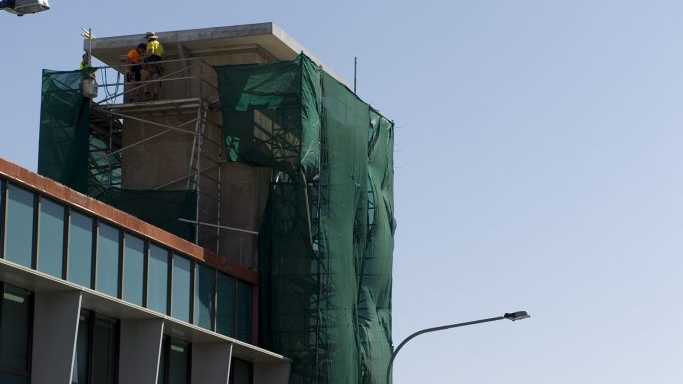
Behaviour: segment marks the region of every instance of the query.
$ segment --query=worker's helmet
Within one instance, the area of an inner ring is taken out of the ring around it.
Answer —
[[[147,32],[146,34],[146,38],[149,40],[158,40],[158,37],[156,33],[154,32]]]

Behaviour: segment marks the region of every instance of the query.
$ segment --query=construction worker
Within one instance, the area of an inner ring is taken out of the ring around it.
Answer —
[[[146,45],[146,54],[145,63],[147,63],[147,70],[151,79],[158,79],[161,75],[161,64],[158,62],[162,61],[164,54],[164,50],[163,46],[159,41],[157,34],[153,32],[149,32],[145,35],[148,41]],[[149,92],[151,95],[152,99],[158,99],[161,83],[154,84],[148,88]]]
[[[91,68],[91,59],[89,53],[86,51],[84,51],[84,53],[82,56],[82,60],[80,64],[80,70],[84,70],[90,68]]]
[[[136,48],[130,50],[127,55],[127,63],[130,67],[128,73],[128,81],[141,81],[142,59],[145,54],[148,46],[144,43],[140,43]]]
[[[148,42],[146,46],[146,50],[148,61],[152,62],[157,61],[161,61],[164,54],[164,50],[163,46],[159,41],[158,35],[153,32],[148,32],[146,35]]]
[[[143,57],[146,53],[146,43],[140,43],[136,48],[132,49],[128,52],[126,61],[128,66],[128,69],[126,77],[126,81],[129,83],[140,82],[142,79],[142,65]],[[132,85],[132,88],[127,91],[127,97],[129,101],[137,101],[142,91],[139,85]]]

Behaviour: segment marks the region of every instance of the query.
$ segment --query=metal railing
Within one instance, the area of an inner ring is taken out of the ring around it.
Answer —
[[[103,90],[93,102],[98,105],[111,104],[123,104],[129,102],[127,97],[153,85],[159,85],[172,84],[176,86],[176,91],[181,87],[185,87],[186,91],[182,95],[177,91],[175,96],[165,92],[157,100],[169,100],[192,97],[202,98],[218,93],[218,86],[211,80],[217,76],[213,67],[201,58],[187,58],[185,59],[177,59],[163,60],[151,63],[133,64],[123,64],[115,66],[100,66],[94,67],[99,90]],[[140,67],[143,75],[147,72],[151,72],[153,67],[160,66],[163,72],[156,78],[150,78],[151,74],[144,76],[145,80],[135,81],[130,81],[127,76],[132,73],[134,67]],[[143,99],[138,101],[156,101]]]

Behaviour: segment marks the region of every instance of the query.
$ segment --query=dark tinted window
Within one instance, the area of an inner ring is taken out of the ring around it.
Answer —
[[[159,372],[157,384],[190,384],[190,344],[184,341],[167,336],[163,336],[162,351],[160,363]]]
[[[185,384],[189,383],[189,372],[190,347],[188,343],[179,340],[171,339],[169,351],[168,372],[168,384]]]
[[[92,355],[92,363],[93,367],[92,376],[92,383],[103,384],[114,384],[116,379],[118,343],[117,326],[116,322],[112,320],[97,318],[95,322],[93,330]]]
[[[2,298],[0,304],[0,383],[26,383],[29,375],[30,347],[30,331],[32,327],[32,296],[30,292],[7,284],[0,284],[0,289],[2,293]]]
[[[251,286],[243,282],[239,281],[237,285],[238,289],[237,324],[237,332],[236,336],[240,340],[247,342],[251,341],[252,323],[252,290]]]
[[[238,359],[231,359],[231,367],[230,371],[229,384],[251,384],[253,380],[253,369],[251,364],[245,361]]]
[[[77,336],[77,342],[75,359],[72,372],[72,383],[79,384],[89,384],[89,378],[88,371],[89,373],[90,336],[89,317],[87,313],[82,313],[79,322]]]
[[[222,273],[218,273],[217,292],[217,332],[227,336],[235,336],[235,331],[236,285],[236,280]]]
[[[216,271],[202,264],[198,264],[196,269],[195,302],[195,316],[194,318],[195,324],[207,329],[213,329],[213,318],[214,296],[216,281]]]
[[[173,259],[172,294],[172,309],[171,316],[180,320],[188,322],[190,318],[191,277],[191,263],[189,259],[178,255],[174,255]]]
[[[72,379],[72,384],[116,384],[118,365],[118,324],[116,320],[105,318],[88,311],[83,311],[80,318],[78,330],[76,358],[73,368]]]

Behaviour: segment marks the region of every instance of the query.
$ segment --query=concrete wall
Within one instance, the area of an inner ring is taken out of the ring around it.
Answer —
[[[253,167],[235,163],[228,163],[221,168],[224,175],[221,206],[222,216],[222,225],[255,231],[259,231],[264,215],[270,189],[270,181],[272,172],[270,168]],[[258,236],[241,232],[225,230],[221,232],[220,254],[232,263],[256,269],[257,265],[257,256]]]
[[[230,364],[232,356],[232,344],[218,343],[196,343],[192,345],[192,357],[191,384],[227,384],[230,372]]]
[[[161,348],[163,335],[164,323],[162,320],[123,320],[120,325],[119,382],[124,383],[156,384],[161,354]]]
[[[187,175],[194,136],[175,133],[170,133],[124,152],[122,164],[122,176],[124,188],[133,189],[146,189],[153,188]],[[162,65],[164,74],[170,74],[186,67],[188,70],[168,78],[192,76],[193,80],[164,81],[160,89],[159,101],[166,101],[191,98],[199,98],[210,103],[218,100],[217,81],[216,74],[211,65],[259,63],[265,61],[260,55],[253,53],[221,54],[202,56],[210,63],[192,62],[171,62]],[[222,159],[222,150],[223,136],[221,127],[221,111],[217,108],[210,111],[207,117],[213,123],[206,126],[207,139],[202,147],[206,154],[203,160],[202,170],[212,163],[208,159]],[[123,147],[127,146],[163,131],[163,128],[132,120],[127,118],[123,132]],[[148,109],[130,112],[134,116],[168,125],[175,126],[196,117],[196,111],[183,115],[176,111],[154,112]],[[186,184],[180,181],[167,189],[184,189]],[[185,58],[194,57],[191,52],[185,52]],[[194,124],[183,128],[193,130]],[[178,57],[168,56],[167,60],[173,60]]]
[[[82,295],[78,292],[37,292],[35,296],[33,340],[31,366],[32,384],[71,384],[73,367],[75,358],[77,333],[82,299]]]
[[[34,299],[31,356],[31,383],[36,384],[71,384],[72,374],[76,354],[79,320],[82,309],[92,311],[103,317],[120,320],[120,338],[118,362],[119,383],[156,384],[163,333],[192,343],[193,384],[227,380],[231,360],[236,359],[252,362],[256,371],[266,362],[276,365],[290,363],[282,356],[180,321],[171,319],[166,316],[95,291],[74,284],[13,263],[0,258],[0,281],[34,292]],[[264,369],[274,366],[266,364]]]
[[[267,199],[269,188],[270,170],[225,163],[221,113],[218,103],[208,113],[200,163],[200,169],[205,170],[200,180],[200,221],[217,224],[223,225],[258,231]],[[166,184],[163,190],[183,190],[187,188],[187,179],[194,140],[194,135],[170,132],[124,151],[122,161],[122,182],[125,189],[143,190],[154,189]],[[166,82],[161,86],[159,102],[197,97],[209,103],[219,101],[217,76],[211,65],[247,64],[266,62],[264,56],[255,50],[221,52],[221,47],[215,47],[214,52],[204,52],[201,57],[209,63],[192,62],[188,71],[173,76],[191,76],[203,79]],[[227,261],[256,269],[256,236],[201,226],[199,244],[221,255]],[[178,109],[155,112],[148,108],[136,107],[123,112],[136,117],[175,127],[196,117],[197,109],[191,109],[182,114]],[[124,125],[122,144],[126,147],[163,132],[165,128],[127,118]],[[168,56],[167,59],[195,57],[195,53],[172,46],[177,56]],[[164,73],[168,74],[182,68],[184,63],[169,63],[163,65]],[[194,131],[195,124],[190,124],[182,128]],[[221,190],[220,208],[217,198]]]

